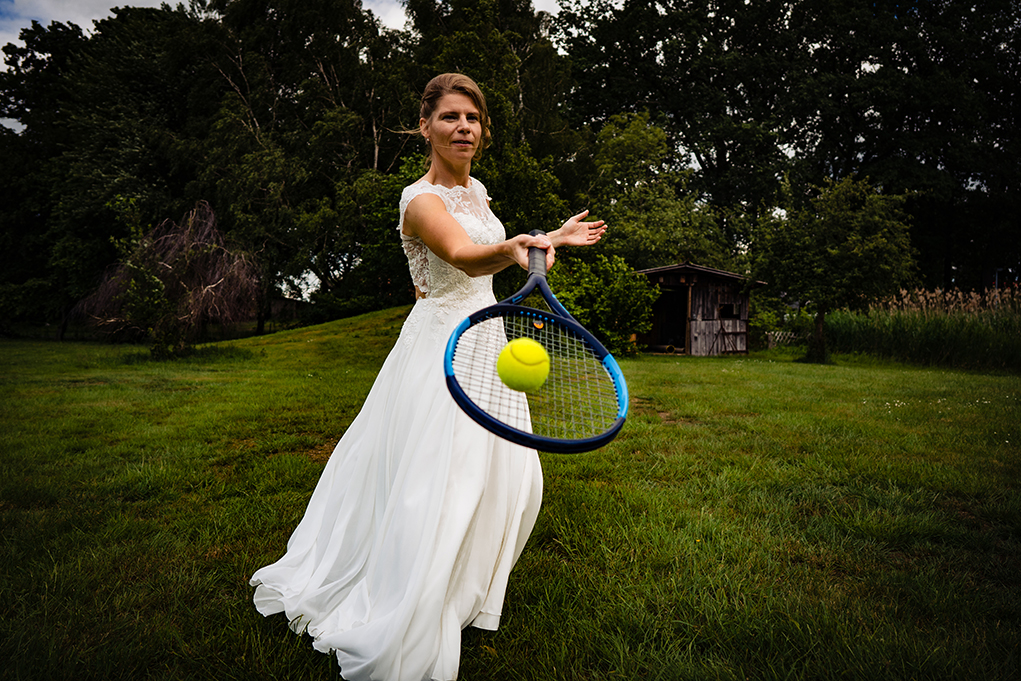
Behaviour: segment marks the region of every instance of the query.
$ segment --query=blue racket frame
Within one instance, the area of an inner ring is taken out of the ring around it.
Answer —
[[[610,352],[564,308],[549,288],[545,274],[545,251],[532,248],[529,255],[529,275],[523,287],[513,295],[498,303],[473,313],[459,323],[449,338],[444,355],[444,371],[448,388],[454,400],[469,417],[491,432],[507,440],[523,446],[556,453],[575,453],[589,451],[603,446],[613,440],[622,428],[626,419],[629,399],[626,382],[617,362]],[[454,368],[454,359],[459,340],[468,329],[490,318],[524,317],[543,325],[558,325],[584,342],[590,352],[601,364],[612,381],[616,393],[617,411],[615,420],[602,433],[586,438],[554,438],[522,430],[492,416],[474,402],[458,382]],[[550,312],[518,304],[535,291],[539,292],[551,308]],[[533,236],[543,232],[533,231]]]

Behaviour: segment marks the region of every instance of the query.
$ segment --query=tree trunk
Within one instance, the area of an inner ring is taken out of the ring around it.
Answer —
[[[268,315],[267,314],[266,307],[261,300],[257,308],[257,320],[256,335],[263,335],[265,332],[265,323]]]
[[[62,343],[65,339],[74,308],[74,304],[69,304],[64,307],[61,317],[59,327],[57,340]]]
[[[813,363],[824,363],[828,362],[828,354],[826,346],[824,328],[824,322],[826,313],[823,309],[816,313],[813,333],[809,339],[806,361]]]

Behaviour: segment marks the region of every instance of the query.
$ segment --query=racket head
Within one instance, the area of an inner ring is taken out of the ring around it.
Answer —
[[[499,302],[473,314],[461,322],[449,339],[444,358],[444,370],[449,391],[459,406],[477,423],[511,442],[548,452],[569,453],[589,451],[605,445],[615,437],[626,419],[628,400],[626,382],[615,359],[596,338],[575,321],[543,310]],[[514,391],[503,384],[497,373],[496,362],[499,353],[511,339],[530,338],[542,344],[550,358],[550,374],[542,387],[530,394]]]

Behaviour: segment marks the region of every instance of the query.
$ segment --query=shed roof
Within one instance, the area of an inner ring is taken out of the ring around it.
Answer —
[[[747,281],[748,277],[738,274],[726,271],[694,264],[689,262],[678,264],[640,270],[636,273],[646,275],[673,272],[682,273],[699,273],[708,274],[724,278],[728,278],[741,281]],[[765,282],[759,281],[754,281],[755,284],[765,285]]]

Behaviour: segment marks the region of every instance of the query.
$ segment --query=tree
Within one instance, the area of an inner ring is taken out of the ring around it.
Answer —
[[[189,196],[200,157],[195,140],[206,135],[222,89],[208,60],[216,32],[215,26],[177,9],[128,8],[114,9],[114,16],[97,22],[94,33],[77,54],[68,75],[67,124],[72,138],[50,164],[54,202],[48,229],[54,237],[49,266],[67,274],[66,294],[77,300],[94,287],[103,270],[117,257],[110,240],[126,237],[132,229],[147,230],[172,215],[180,215],[202,197]],[[132,210],[127,215],[118,208],[130,205]]]
[[[633,268],[642,269],[688,261],[723,269],[732,269],[736,263],[734,247],[720,231],[714,214],[697,193],[688,188],[691,173],[671,168],[666,132],[651,122],[648,113],[612,116],[597,135],[593,163],[596,174],[585,202],[597,216],[606,220],[611,227],[600,250],[623,257]]]
[[[843,308],[865,310],[871,302],[911,285],[915,275],[915,259],[902,206],[907,197],[900,195],[884,195],[866,181],[849,176],[839,181],[830,181],[823,187],[814,187],[799,196],[789,182],[784,184],[785,214],[779,213],[764,217],[760,222],[755,237],[756,277],[767,281],[772,291],[787,303],[806,307],[814,316],[814,332],[809,345],[808,361],[824,362],[827,358],[824,330],[825,315],[830,311]]]
[[[312,275],[317,282],[314,299],[322,303],[322,312],[361,312],[388,299],[391,289],[363,293],[351,276],[365,258],[365,220],[381,192],[398,204],[384,177],[398,172],[407,141],[399,116],[414,108],[413,78],[420,70],[410,59],[407,35],[382,29],[356,2],[327,0],[213,0],[229,36],[217,65],[231,92],[222,100],[202,177],[213,196],[227,231],[250,251],[258,253],[263,268],[258,331],[268,315],[270,299]],[[370,176],[388,188],[383,192],[361,191]],[[392,238],[392,252],[400,254],[399,240]]]
[[[310,297],[315,308],[306,315],[306,320],[319,322],[412,302],[415,295],[397,230],[399,223],[399,202],[403,188],[420,178],[423,157],[410,154],[396,173],[386,174],[366,169],[351,181],[337,182],[333,201],[323,199],[323,210],[315,214],[306,212],[310,219],[299,221],[297,237],[303,249],[298,261],[308,265],[320,284]],[[342,234],[353,236],[341,245],[333,240]],[[336,229],[342,222],[348,229]]]
[[[66,140],[65,119],[65,101],[68,94],[67,74],[73,62],[75,53],[82,47],[86,40],[81,28],[73,23],[52,22],[48,28],[33,21],[30,27],[22,30],[18,36],[26,45],[7,44],[3,48],[7,70],[0,72],[0,117],[18,120],[26,128],[27,136],[32,138],[41,156],[48,157],[54,153],[54,148]]]
[[[60,321],[62,335],[71,307],[96,286],[104,270],[118,257],[110,239],[126,238],[131,229],[153,225],[195,203],[187,197],[196,172],[198,144],[219,99],[206,56],[216,26],[189,13],[165,7],[161,9],[119,8],[112,17],[97,22],[95,32],[86,39],[77,26],[53,23],[47,30],[36,24],[22,32],[26,47],[5,46],[9,71],[0,74],[1,115],[17,119],[26,127],[18,137],[4,139],[4,147],[15,152],[4,158],[18,163],[19,198],[2,207],[4,228],[13,247],[8,253],[31,252],[31,259],[4,271],[11,277],[4,289],[20,300],[35,303],[34,321]],[[130,214],[118,210],[130,205]]]
[[[571,113],[599,127],[617,113],[657,112],[656,123],[666,131],[674,167],[694,167],[691,184],[717,211],[738,209],[755,214],[775,201],[779,180],[788,162],[780,147],[788,140],[790,121],[783,117],[781,107],[792,85],[787,77],[797,43],[786,29],[787,3],[753,2],[723,0],[714,2],[629,0],[621,2],[570,2],[560,16],[561,41],[575,65],[574,74],[579,83],[572,93]],[[737,231],[742,222],[720,224],[735,244],[746,241],[748,236]]]
[[[654,112],[676,154],[675,164],[693,167],[692,186],[724,217],[719,225],[734,243],[747,242],[747,225],[777,202],[781,176],[788,174],[796,184],[815,184],[852,174],[871,177],[889,193],[908,194],[904,209],[912,216],[912,242],[919,251],[923,277],[928,285],[978,287],[991,284],[996,270],[1014,280],[1021,274],[1021,221],[1017,188],[1021,179],[1021,152],[1018,148],[1021,28],[1016,0],[992,0],[983,3],[886,0],[792,0],[781,2],[650,0],[567,2],[559,17],[559,42],[573,61],[577,87],[570,92],[572,121],[601,126],[617,113]]]
[[[80,27],[55,21],[47,28],[33,21],[30,28],[23,29],[19,36],[25,43],[24,48],[10,43],[3,48],[7,70],[0,72],[0,117],[18,120],[25,127],[19,135],[5,127],[0,132],[0,155],[3,159],[0,210],[0,311],[5,326],[13,317],[39,323],[62,320],[73,299],[64,290],[64,275],[48,265],[53,236],[49,234],[49,220],[53,210],[52,177],[48,165],[71,139],[67,123],[68,73],[75,54],[86,40]]]
[[[996,268],[1021,269],[1021,222],[1018,217],[1016,187],[1021,176],[1017,132],[1021,31],[1016,0],[993,0],[984,3],[851,0],[801,0],[791,15],[790,30],[801,37],[802,53],[791,80],[796,84],[789,101],[791,116],[798,121],[799,132],[790,142],[795,161],[791,176],[800,182],[819,183],[823,177],[868,176],[891,193],[910,193],[904,207],[912,216],[912,241],[920,253],[921,275],[929,286],[980,288]]]
[[[228,248],[216,225],[215,217],[209,205],[203,202],[199,204],[177,224],[168,220],[147,234],[121,243],[125,258],[107,276],[97,290],[79,305],[80,312],[107,336],[116,339],[147,339],[154,357],[163,358],[178,354],[197,338],[206,323],[215,322],[228,326],[247,320],[252,312],[257,284],[257,265],[248,254]]]

